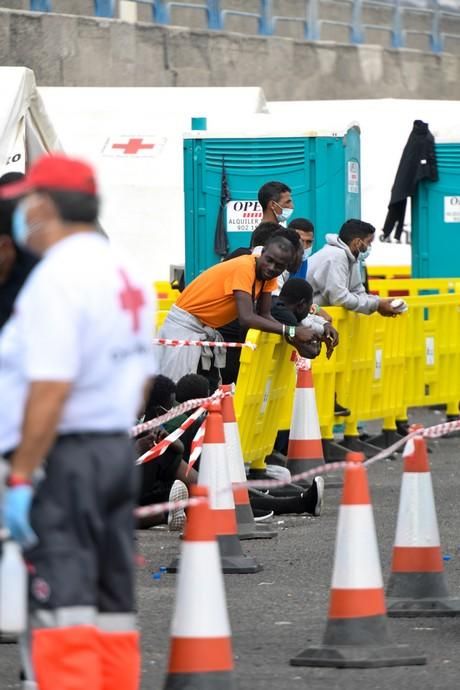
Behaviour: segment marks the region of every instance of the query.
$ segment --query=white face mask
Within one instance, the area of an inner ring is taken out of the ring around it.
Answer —
[[[276,215],[278,222],[287,222],[293,214],[294,210],[293,208],[284,208],[280,206],[277,202],[273,202],[281,209],[281,213]]]
[[[312,253],[312,247],[310,247],[303,250],[303,261],[307,260],[311,255]]]

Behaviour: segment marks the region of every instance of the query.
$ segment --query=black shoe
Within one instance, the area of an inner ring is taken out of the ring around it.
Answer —
[[[263,522],[272,518],[274,514],[274,512],[261,509],[253,508],[253,513],[255,522]]]
[[[317,517],[321,515],[324,498],[324,480],[321,476],[315,478],[310,489],[301,495],[304,510],[301,512],[306,512]]]
[[[337,416],[344,416],[342,417],[350,416],[351,412],[348,408],[344,407],[341,405],[336,401],[335,400],[334,409],[334,415]]]

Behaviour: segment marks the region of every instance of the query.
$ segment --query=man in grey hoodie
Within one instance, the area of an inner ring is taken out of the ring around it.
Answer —
[[[311,256],[308,261],[307,279],[313,289],[313,301],[320,306],[341,306],[349,310],[369,315],[376,311],[383,316],[396,316],[399,312],[391,306],[392,299],[382,299],[377,296],[366,293],[362,280],[360,262],[369,255],[376,229],[370,224],[357,219],[350,219],[345,222],[340,230],[339,234],[326,234],[326,245],[320,250]]]

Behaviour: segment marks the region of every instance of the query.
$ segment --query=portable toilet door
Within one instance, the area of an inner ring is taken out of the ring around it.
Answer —
[[[460,277],[460,142],[453,143],[436,143],[435,148],[438,170],[438,182],[423,181],[418,184],[412,205],[412,274],[414,278]]]
[[[348,217],[360,218],[360,132],[356,125],[341,134],[282,136],[259,136],[217,137],[208,131],[191,132],[184,139],[185,248],[185,276],[187,284],[203,271],[220,260],[214,249],[215,232],[221,197],[222,175],[225,170],[230,200],[226,206],[225,220],[230,250],[249,246],[251,233],[262,219],[262,210],[257,201],[258,190],[266,182],[275,180],[283,182],[291,188],[294,202],[294,217],[308,217],[315,225],[315,248],[322,247],[326,233],[336,232]]]

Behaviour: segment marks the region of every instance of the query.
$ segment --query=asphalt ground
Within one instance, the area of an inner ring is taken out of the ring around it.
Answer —
[[[288,660],[309,646],[321,643],[326,621],[340,493],[339,488],[327,488],[324,512],[320,518],[280,516],[273,523],[279,534],[274,540],[243,541],[243,550],[265,566],[259,574],[224,576],[233,637],[236,685],[241,690],[296,690],[303,687],[324,690],[341,690],[403,688],[409,690],[453,689],[460,687],[460,618],[389,619],[388,626],[392,643],[407,644],[414,653],[427,655],[427,666],[381,668],[373,670],[347,670],[291,667]],[[162,689],[167,667],[169,631],[174,602],[176,576],[164,574],[159,581],[152,578],[152,573],[168,563],[179,553],[180,539],[165,529],[158,528],[138,533],[139,552],[146,562],[138,570],[138,601],[143,651],[142,690]],[[430,457],[446,576],[451,596],[460,596],[460,524],[459,491],[460,438],[450,438],[430,442]],[[378,461],[368,470],[384,578],[387,582],[397,516],[402,464],[400,455],[397,460]],[[20,688],[17,678],[17,650],[15,645],[0,645],[0,689]],[[445,420],[437,411],[419,410],[410,418],[428,426]]]

